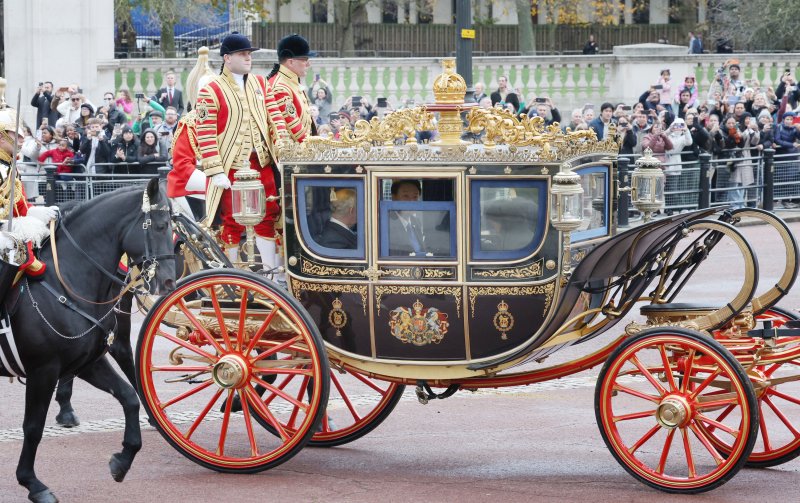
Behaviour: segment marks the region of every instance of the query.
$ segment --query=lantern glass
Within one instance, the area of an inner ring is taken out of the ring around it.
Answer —
[[[248,187],[234,187],[232,197],[232,212],[234,216],[245,217],[259,217],[265,215],[265,202],[262,196],[263,190],[260,186]]]
[[[661,204],[664,200],[665,178],[658,173],[654,173],[652,177],[649,173],[634,177],[633,184],[636,190],[634,204],[638,203]]]
[[[555,192],[551,194],[551,207],[555,209],[552,216],[553,223],[557,225],[562,224],[579,224],[582,220],[582,212],[583,194],[578,192],[571,193]]]

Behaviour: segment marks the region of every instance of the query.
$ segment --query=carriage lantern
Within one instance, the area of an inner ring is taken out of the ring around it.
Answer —
[[[578,229],[582,222],[583,196],[584,192],[581,182],[581,176],[573,172],[570,163],[566,162],[561,165],[560,172],[553,176],[553,181],[551,189],[551,208],[550,219],[553,226],[563,233],[562,272],[564,278],[568,277],[571,270],[570,247],[570,232]]]
[[[636,167],[631,176],[631,199],[635,208],[643,213],[645,221],[649,221],[652,213],[664,208],[665,199],[664,195],[665,185],[665,176],[660,161],[652,155],[652,149],[644,149],[644,155],[636,160]]]
[[[231,187],[232,205],[232,215],[235,221],[246,228],[246,242],[249,266],[255,266],[255,235],[254,226],[261,222],[266,212],[266,199],[265,192],[258,173],[246,163],[244,167],[236,171],[234,175],[235,180]]]

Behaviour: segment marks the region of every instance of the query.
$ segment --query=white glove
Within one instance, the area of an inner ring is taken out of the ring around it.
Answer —
[[[27,215],[41,221],[46,224],[49,224],[50,221],[56,219],[58,215],[59,211],[58,206],[30,206]]]
[[[211,183],[217,187],[224,189],[231,189],[231,183],[227,176],[223,173],[219,173],[211,176]]]

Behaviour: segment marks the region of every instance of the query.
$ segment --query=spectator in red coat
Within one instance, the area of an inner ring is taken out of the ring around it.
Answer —
[[[70,176],[73,170],[70,160],[75,156],[69,147],[69,141],[66,139],[62,139],[58,141],[58,146],[54,149],[48,150],[42,153],[38,158],[39,162],[46,162],[49,157],[50,162],[57,164],[56,173],[56,179],[59,180],[71,181],[74,177]]]

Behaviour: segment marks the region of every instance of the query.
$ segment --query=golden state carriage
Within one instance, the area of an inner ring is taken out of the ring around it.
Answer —
[[[617,145],[585,131],[565,133],[534,118],[519,119],[499,109],[476,109],[463,103],[465,84],[449,65],[434,84],[436,103],[393,112],[382,120],[361,121],[337,138],[314,138],[282,148],[284,250],[289,293],[259,275],[235,268],[210,268],[185,277],[175,291],[151,305],[137,347],[137,376],[141,399],[161,434],[187,458],[222,472],[253,472],[275,467],[307,445],[332,446],[351,442],[375,428],[390,414],[408,384],[416,387],[421,402],[460,390],[520,385],[562,377],[605,363],[598,379],[595,405],[600,432],[617,461],[637,479],[666,492],[700,492],[722,485],[746,463],[769,467],[800,455],[797,358],[800,351],[792,314],[773,307],[791,287],[796,275],[797,244],[783,221],[761,210],[703,210],[650,221],[620,234],[616,227],[617,200],[628,196],[648,215],[663,203],[663,177],[657,160],[647,155],[638,161],[630,188],[620,188],[616,166]],[[718,306],[678,304],[677,295],[719,242],[732,243],[742,265],[742,286]],[[769,223],[785,249],[785,270],[775,285],[758,294],[758,260],[735,225],[745,218]],[[637,305],[646,321],[630,324],[602,348],[557,366],[543,366],[547,357],[565,347],[585,343],[611,329]],[[191,267],[226,262],[200,230],[185,231]],[[417,143],[415,133],[438,128],[438,141]]]

